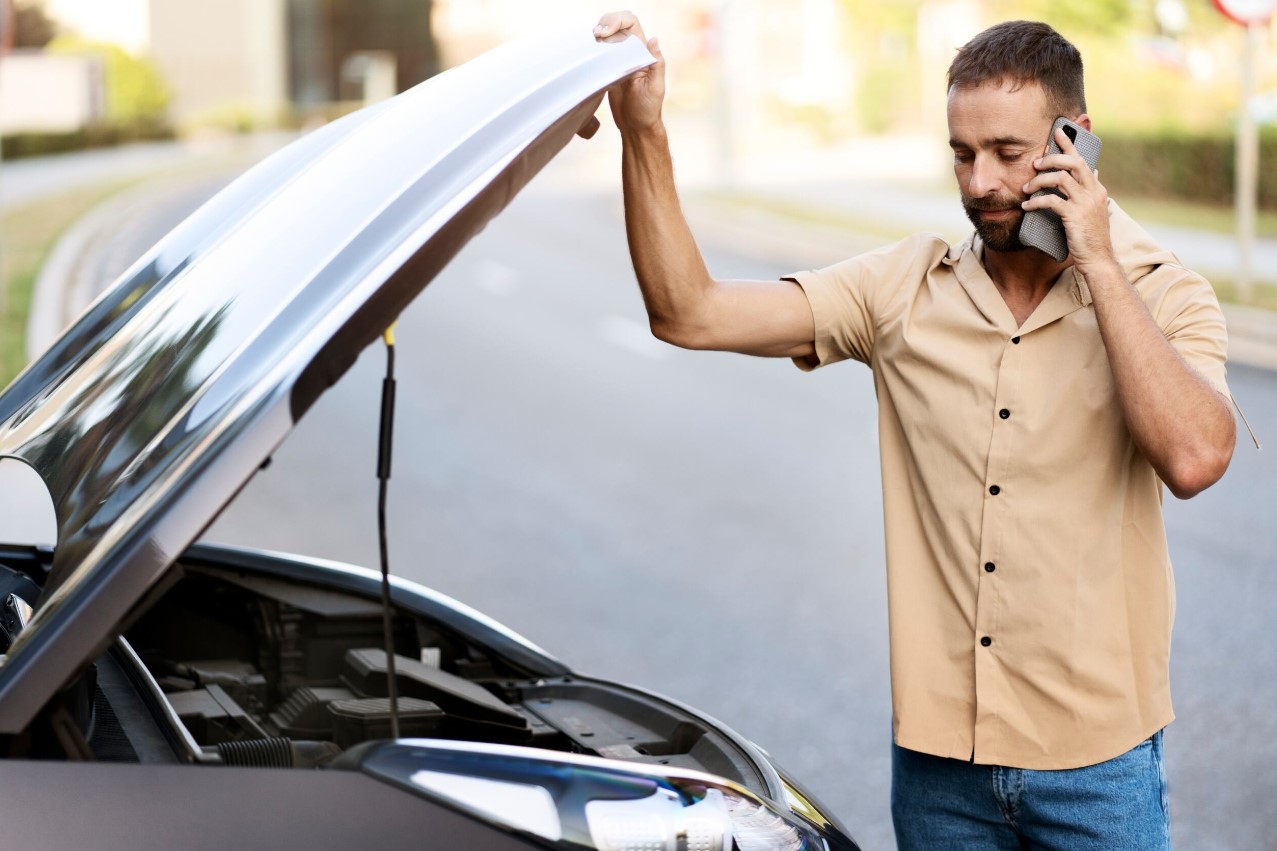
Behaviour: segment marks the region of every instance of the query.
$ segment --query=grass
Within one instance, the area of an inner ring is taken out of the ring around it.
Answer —
[[[0,389],[7,385],[26,364],[26,328],[35,282],[44,263],[57,241],[68,228],[95,207],[116,194],[143,183],[199,174],[215,175],[225,173],[229,169],[242,170],[261,154],[231,150],[198,156],[187,162],[171,165],[125,179],[109,180],[43,198],[9,211],[0,218]]]
[[[1196,204],[1170,199],[1138,199],[1123,198],[1118,200],[1124,210],[1140,221],[1159,224],[1192,228],[1226,234],[1234,233],[1236,226],[1235,209],[1230,206],[1215,206]],[[1277,211],[1259,210],[1256,215],[1256,235],[1262,237],[1277,237]]]
[[[130,180],[102,184],[39,200],[11,210],[0,219],[0,386],[6,386],[26,364],[26,329],[35,281],[44,262],[57,240],[70,225],[108,198],[138,181]]]
[[[1247,306],[1277,311],[1277,286],[1261,283],[1253,283],[1250,297],[1244,300],[1239,297],[1235,281],[1217,276],[1211,276],[1210,281],[1220,301],[1235,304],[1243,304]]]

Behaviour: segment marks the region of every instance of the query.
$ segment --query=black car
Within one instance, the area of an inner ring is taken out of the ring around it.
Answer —
[[[231,184],[138,261],[0,395],[0,457],[29,466],[47,489],[56,519],[55,547],[0,545],[0,778],[0,847],[69,849],[279,847],[688,849],[854,849],[841,826],[746,738],[688,706],[632,687],[581,675],[511,631],[439,593],[368,570],[335,563],[197,543],[201,534],[279,446],[298,420],[446,264],[575,135],[590,135],[605,88],[652,61],[642,43],[600,44],[584,29],[507,46],[301,138]]]

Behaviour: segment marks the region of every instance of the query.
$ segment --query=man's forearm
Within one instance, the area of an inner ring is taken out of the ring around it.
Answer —
[[[1115,262],[1090,271],[1085,277],[1094,302],[1098,322],[1127,426],[1136,444],[1177,498],[1187,498],[1210,486],[1223,474],[1231,457],[1236,432],[1232,415],[1220,394],[1186,364],[1162,333],[1145,305]]]
[[[655,335],[670,342],[679,343],[686,332],[695,327],[703,298],[713,283],[682,212],[675,186],[672,161],[664,125],[660,122],[643,131],[623,134],[622,166],[626,227],[631,257]]]

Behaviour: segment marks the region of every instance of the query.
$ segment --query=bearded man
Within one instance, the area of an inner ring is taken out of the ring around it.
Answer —
[[[1231,462],[1235,433],[1225,375],[1226,328],[1211,285],[1161,248],[1115,204],[1062,129],[1054,135],[1061,153],[1047,154],[1048,134],[1059,115],[1090,131],[1079,51],[1045,23],[1014,21],[993,26],[961,48],[949,69],[947,119],[958,190],[975,232],[958,246],[926,233],[825,268],[770,281],[715,280],[708,272],[680,209],[662,113],[665,63],[655,38],[646,42],[657,62],[614,87],[608,99],[623,141],[622,167],[629,248],[655,336],[678,346],[790,358],[804,371],[852,358],[872,368],[878,398],[886,538],[893,714],[892,818],[901,851],[943,848],[1166,849],[1170,844],[1161,730],[1172,720],[1168,664],[1175,597],[1161,509],[1162,485],[1184,500],[1217,482]],[[1049,210],[1062,220],[1069,254],[1062,262],[1019,241],[1020,220],[1030,210]],[[594,31],[599,40],[644,35],[634,14],[606,14]]]

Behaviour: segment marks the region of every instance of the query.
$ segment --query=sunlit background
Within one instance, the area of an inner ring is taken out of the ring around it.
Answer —
[[[727,186],[757,174],[867,175],[940,182],[949,174],[944,132],[945,71],[955,48],[992,22],[1014,16],[1047,20],[1077,44],[1086,58],[1089,107],[1105,145],[1103,172],[1110,189],[1124,199],[1186,202],[1216,208],[1223,228],[1235,199],[1234,159],[1246,40],[1244,28],[1227,19],[1207,0],[892,0],[651,0],[637,6],[649,34],[661,37],[669,63],[668,117],[680,130],[679,166],[683,179]],[[312,126],[367,101],[386,97],[489,48],[544,26],[595,20],[607,5],[579,0],[172,0],[9,0],[15,18],[0,72],[0,124],[7,158],[149,138]],[[1262,128],[1261,152],[1277,152],[1277,74],[1269,26],[1257,33],[1250,113]],[[1277,156],[1260,156],[1256,191],[1261,211],[1277,209]],[[1157,205],[1158,216],[1198,222],[1197,209]],[[1273,298],[1263,289],[1241,294],[1248,302]],[[1233,275],[1222,275],[1220,290],[1230,298]],[[1277,230],[1262,212],[1260,233]]]
[[[855,365],[801,377],[788,364],[678,351],[651,338],[629,265],[620,210],[619,140],[602,109],[604,129],[587,144],[574,142],[403,316],[399,454],[391,522],[397,571],[476,605],[584,670],[664,691],[737,725],[824,796],[870,849],[892,847],[887,802],[889,704],[880,504],[871,376]],[[1089,112],[1104,143],[1100,177],[1124,207],[1217,288],[1230,326],[1230,384],[1262,440],[1277,440],[1277,50],[1269,24],[1248,31],[1202,0],[628,0],[668,59],[667,116],[684,207],[713,270],[722,276],[769,277],[830,262],[922,229],[961,239],[970,229],[956,200],[945,128],[945,73],[955,49],[991,23],[1019,16],[1052,22],[1086,57]],[[590,0],[0,0],[9,17],[0,64],[0,386],[155,239],[245,166],[321,123],[405,89],[498,45],[555,26],[591,27],[608,5]],[[1167,736],[1177,846],[1196,849],[1277,848],[1277,644],[1274,640],[1277,474],[1271,451],[1256,453],[1243,426],[1233,466],[1220,484],[1189,503],[1166,500],[1179,594],[1173,674],[1180,717]],[[367,352],[210,531],[215,539],[375,565],[370,489],[380,352]],[[1238,129],[1258,126],[1254,274],[1242,276],[1236,186]],[[51,288],[66,297],[56,310],[37,310]]]
[[[670,63],[670,107],[674,114],[700,115],[729,123],[736,145],[825,146],[863,136],[934,136],[943,130],[944,72],[955,48],[989,23],[1015,16],[1047,20],[1076,42],[1087,59],[1090,107],[1111,146],[1128,137],[1228,137],[1237,115],[1244,33],[1205,0],[1028,0],[894,0],[885,4],[871,0],[651,0],[637,7],[650,34],[660,35]],[[101,124],[144,132],[292,126],[368,96],[385,95],[387,71],[397,90],[537,27],[596,18],[607,4],[577,0],[362,0],[12,0],[18,20],[4,64],[0,119],[5,134],[66,132]],[[1273,55],[1264,49],[1258,59],[1258,93],[1251,107],[1263,123],[1277,120]],[[78,71],[68,70],[69,57],[82,59]]]

